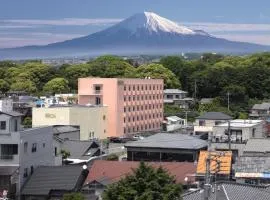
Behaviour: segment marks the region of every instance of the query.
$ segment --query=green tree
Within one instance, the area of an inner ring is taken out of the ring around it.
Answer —
[[[0,79],[0,92],[4,93],[8,91],[10,87],[9,86],[8,82],[3,79]]]
[[[31,128],[32,126],[32,118],[30,117],[26,117],[23,121],[23,123],[22,123],[25,128]]]
[[[174,177],[170,176],[165,170],[161,168],[155,169],[153,167],[149,166],[142,162],[137,169],[133,170],[133,174],[127,176],[118,182],[111,185],[104,191],[103,196],[103,200],[146,200],[178,200],[182,199],[181,197],[182,189],[181,185],[175,183]]]
[[[112,154],[108,155],[106,159],[110,161],[118,161],[119,159],[118,155],[116,154]]]
[[[180,88],[181,86],[179,81],[175,75],[171,71],[160,64],[151,64],[147,65],[143,65],[139,67],[136,69],[136,73],[138,78],[142,78],[149,77],[155,79],[163,79],[164,81],[165,88]]]
[[[55,78],[49,81],[44,85],[43,89],[45,92],[54,93],[52,94],[57,93],[64,93],[69,91],[68,82],[66,79],[62,78]]]
[[[83,195],[80,193],[67,193],[69,194],[64,194],[63,199],[64,200],[84,200],[85,199]]]
[[[134,67],[124,60],[122,58],[114,56],[101,56],[94,60],[89,62],[90,68],[89,73],[93,76],[103,77],[105,78],[124,77],[133,77],[134,75]]]
[[[29,93],[33,93],[37,91],[37,89],[35,83],[29,80],[19,80],[15,82],[10,86],[10,88],[11,90],[16,91],[24,91]]]

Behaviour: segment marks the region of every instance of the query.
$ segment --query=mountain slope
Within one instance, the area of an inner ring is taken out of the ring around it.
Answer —
[[[32,55],[38,57],[62,56],[69,55],[74,55],[91,54],[98,55],[106,53],[117,54],[136,54],[149,53],[153,54],[158,53],[176,53],[189,51],[190,52],[202,52],[206,51],[225,52],[253,52],[270,50],[270,47],[261,45],[239,42],[234,42],[219,38],[214,37],[202,30],[192,30],[160,16],[154,13],[144,12],[132,16],[111,27],[99,32],[87,36],[43,46],[27,47],[7,50],[4,52],[0,52],[0,58],[3,53],[13,55],[16,53],[22,56]]]

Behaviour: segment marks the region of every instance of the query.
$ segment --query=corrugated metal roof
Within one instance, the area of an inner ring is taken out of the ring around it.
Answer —
[[[253,105],[252,109],[257,110],[269,110],[270,108],[270,103],[265,102],[261,104],[257,104]]]
[[[170,117],[166,117],[166,119],[171,121],[176,122],[184,119],[177,117],[179,116],[168,116]]]
[[[187,94],[188,92],[182,90],[176,89],[165,89],[164,92],[164,94]]]

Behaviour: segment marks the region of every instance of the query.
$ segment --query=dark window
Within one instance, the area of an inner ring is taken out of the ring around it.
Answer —
[[[124,118],[124,124],[125,122],[125,116]]]
[[[57,147],[55,147],[55,151],[54,152],[56,157],[57,155]]]
[[[95,105],[96,103],[96,105],[100,105],[101,103],[101,98],[100,97],[96,97]]]
[[[129,86],[128,87],[130,92],[131,87]]]
[[[124,95],[124,101],[126,101],[126,97]]]
[[[135,86],[133,86],[133,90],[135,90]]]
[[[18,145],[16,144],[2,144],[1,147],[1,154],[6,156],[13,155],[17,155],[18,153]]]
[[[131,108],[129,106],[128,109],[129,113],[131,110]]]
[[[37,150],[37,143],[33,143],[32,146],[32,152],[36,152]]]
[[[126,112],[126,107],[124,107],[124,112]]]
[[[31,167],[31,173],[30,171],[31,175],[32,175],[34,171],[34,167],[32,165]]]
[[[124,91],[126,91],[126,86],[124,86]]]
[[[0,130],[5,130],[6,128],[6,121],[1,121],[0,124]]]
[[[175,98],[178,99],[179,99],[179,95],[175,95]]]
[[[221,121],[215,121],[215,125],[218,125],[222,123]]]
[[[203,120],[199,120],[199,126],[205,126],[205,121]]]
[[[133,96],[133,101],[135,101],[135,96]]]
[[[252,130],[252,137],[255,137],[255,133],[256,129],[254,127]]]
[[[27,153],[28,145],[28,143],[26,142],[24,142],[24,153]]]
[[[45,148],[46,144],[44,142],[43,144],[43,148]]]
[[[140,90],[139,84],[137,87],[137,90]]]
[[[124,128],[124,133],[126,133],[126,128]]]
[[[129,96],[129,101],[131,101],[131,96]]]
[[[18,121],[19,120],[15,119],[15,123],[14,130],[15,132],[18,131]]]

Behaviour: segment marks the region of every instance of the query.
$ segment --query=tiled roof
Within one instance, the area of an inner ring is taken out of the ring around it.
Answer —
[[[139,141],[136,141],[126,144],[125,147],[135,147],[152,148],[173,149],[189,149],[193,150],[202,149],[202,148],[207,147],[207,142],[205,141],[191,136],[178,133],[172,133],[174,134],[166,133],[159,133],[154,135],[153,135]]]
[[[252,152],[265,153],[270,152],[270,139],[268,139],[264,138],[260,139],[255,138],[253,139],[248,140],[248,141],[244,149],[244,152]]]
[[[217,188],[214,190],[211,189],[211,191],[209,194],[209,200],[269,200],[270,198],[270,194],[266,188],[252,185],[245,184],[241,184],[230,182],[232,183],[227,182],[229,183],[217,183]],[[183,196],[183,200],[202,200],[203,198],[203,190],[197,190],[199,191],[192,192],[188,194],[184,194]]]
[[[139,166],[140,162],[128,161],[111,161],[99,160],[95,160],[93,164],[89,169],[89,173],[87,178],[85,182],[85,185],[94,181],[96,181],[100,183],[105,185],[113,183],[118,181],[122,178],[131,173],[132,173],[132,169],[136,169]],[[176,182],[180,183],[184,183],[184,181],[185,177],[189,177],[189,181],[193,182],[196,169],[196,167],[194,163],[184,162],[162,162],[160,163],[156,162],[150,163],[150,165],[156,168],[160,166],[167,170],[171,175],[175,176]]]
[[[82,167],[80,166],[50,166],[52,167],[47,166],[45,167],[38,167],[28,181],[27,181],[22,190],[22,195],[47,195],[49,194],[51,190],[64,190],[71,191],[75,188],[79,178],[82,172]]]
[[[229,175],[231,171],[232,156],[232,152],[230,151],[223,151],[225,152],[219,151],[214,151],[216,152],[211,152],[211,166],[210,164],[211,173],[215,173],[216,172],[219,174]],[[206,160],[208,156],[208,151],[200,151],[200,153],[197,168],[197,174],[205,174],[206,170]],[[218,161],[220,163],[220,167],[218,170]]]
[[[213,120],[228,120],[232,119],[232,117],[228,115],[221,112],[207,112],[202,115],[196,118],[197,119]]]
[[[257,104],[253,105],[252,109],[257,110],[269,110],[270,108],[270,103],[265,102],[261,104]]]

